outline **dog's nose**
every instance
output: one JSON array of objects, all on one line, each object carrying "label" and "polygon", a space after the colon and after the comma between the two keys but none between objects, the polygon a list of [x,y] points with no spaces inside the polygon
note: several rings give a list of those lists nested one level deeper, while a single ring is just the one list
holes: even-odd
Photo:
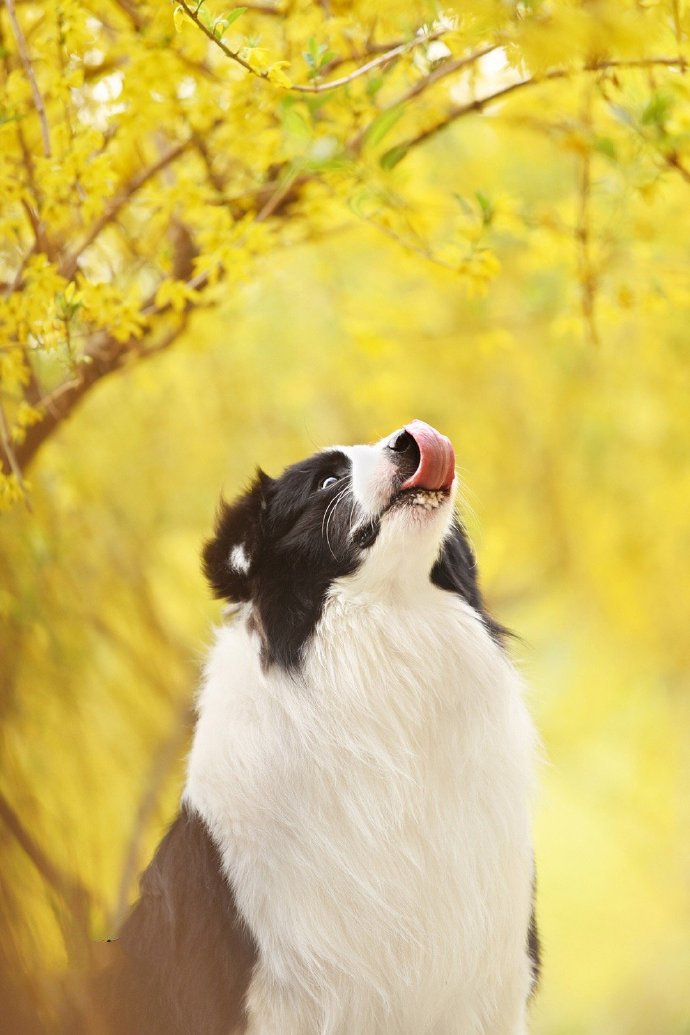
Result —
[{"label": "dog's nose", "polygon": [[396,452],[418,453],[417,465],[413,473],[402,483],[401,488],[406,489],[415,487],[431,490],[446,490],[450,488],[455,475],[455,459],[453,447],[449,439],[424,421],[415,419],[394,435],[388,446]]}]

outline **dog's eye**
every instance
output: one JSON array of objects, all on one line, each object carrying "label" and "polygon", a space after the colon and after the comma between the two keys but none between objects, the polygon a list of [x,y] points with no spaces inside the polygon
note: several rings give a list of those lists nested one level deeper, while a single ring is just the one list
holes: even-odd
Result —
[{"label": "dog's eye", "polygon": [[340,480],[337,476],[333,475],[328,475],[322,479],[319,485],[319,488],[322,489],[328,488],[335,484]]}]

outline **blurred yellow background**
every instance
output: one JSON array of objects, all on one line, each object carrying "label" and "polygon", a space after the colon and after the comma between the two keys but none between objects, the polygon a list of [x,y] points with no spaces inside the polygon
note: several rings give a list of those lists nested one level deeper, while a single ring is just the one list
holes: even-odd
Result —
[{"label": "blurred yellow background", "polygon": [[[396,190],[423,202],[429,223],[443,224],[455,200],[489,196],[499,206],[491,243],[502,263],[489,289],[468,290],[455,272],[402,245],[360,213],[324,203],[323,231],[289,239],[260,258],[215,308],[196,310],[175,349],[122,370],[99,384],[47,444],[29,473],[33,514],[18,504],[0,524],[1,708],[0,914],[6,1003],[29,997],[50,1013],[86,925],[95,940],[111,936],[136,892],[136,877],[177,808],[191,726],[191,704],[212,625],[221,616],[200,575],[199,556],[221,489],[230,497],[244,486],[258,463],[270,473],[326,444],[372,440],[419,416],[453,438],[463,486],[460,510],[474,541],[489,607],[518,635],[511,648],[524,674],[545,749],[536,812],[539,916],[545,967],[533,1012],[534,1035],[688,1035],[690,1031],[690,642],[687,599],[690,547],[690,376],[688,337],[687,185],[678,176],[623,198],[623,180],[602,155],[593,170],[592,223],[611,246],[597,316],[598,345],[582,325],[574,238],[577,148],[557,151],[528,124],[536,112],[516,101],[508,117],[466,122],[401,163]],[[556,85],[540,115],[579,104],[569,84]]]}]

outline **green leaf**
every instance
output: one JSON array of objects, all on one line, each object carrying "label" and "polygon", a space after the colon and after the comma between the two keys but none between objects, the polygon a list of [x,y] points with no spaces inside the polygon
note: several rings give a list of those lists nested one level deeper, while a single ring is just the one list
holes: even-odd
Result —
[{"label": "green leaf", "polygon": [[397,164],[405,158],[408,152],[408,146],[404,144],[400,144],[391,148],[382,155],[379,161],[380,165],[384,170],[389,171],[394,168]]},{"label": "green leaf", "polygon": [[384,78],[381,74],[370,77],[366,86],[366,91],[368,99],[373,99],[384,84]]},{"label": "green leaf", "polygon": [[226,29],[228,28],[249,9],[245,6],[241,6],[234,9],[225,16]]},{"label": "green leaf", "polygon": [[186,16],[185,12],[182,6],[178,5],[174,8],[173,15],[173,21],[176,32],[180,32],[184,23]]},{"label": "green leaf", "polygon": [[484,194],[481,190],[476,190],[475,196],[480,207],[482,216],[482,221],[485,226],[489,226],[493,220],[494,212],[494,207],[488,196]]},{"label": "green leaf", "polygon": [[381,113],[376,117],[366,132],[366,141],[367,145],[374,147],[379,144],[401,118],[404,112],[404,108],[401,104]]},{"label": "green leaf", "polygon": [[299,139],[304,140],[310,139],[312,135],[312,128],[303,111],[292,105],[285,106],[281,114],[283,126],[286,132],[292,136]]},{"label": "green leaf", "polygon": [[465,197],[453,191],[453,196],[465,216],[470,217],[475,217],[475,212],[472,206]]},{"label": "green leaf", "polygon": [[598,136],[593,139],[592,146],[595,151],[614,161],[617,161],[617,152],[615,143],[612,138],[604,136]]},{"label": "green leaf", "polygon": [[659,128],[663,128],[673,106],[673,99],[667,94],[661,94],[657,93],[652,96],[642,113],[641,118],[642,125],[653,125]]}]

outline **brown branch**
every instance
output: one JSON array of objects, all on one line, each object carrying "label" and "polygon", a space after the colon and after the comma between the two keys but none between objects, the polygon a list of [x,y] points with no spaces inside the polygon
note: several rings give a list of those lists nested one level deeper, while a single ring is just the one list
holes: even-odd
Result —
[{"label": "brown branch", "polygon": [[474,64],[483,57],[499,48],[500,44],[494,43],[480,48],[468,54],[451,61],[447,61],[421,79],[396,99],[380,110],[385,111],[398,105],[407,102],[420,94],[444,78]]},{"label": "brown branch", "polygon": [[[591,167],[592,155],[588,146],[580,157],[580,164],[578,188],[578,213],[575,234],[577,243],[579,275],[581,286],[581,304],[583,321],[591,344],[597,346],[601,345],[596,318],[596,296],[597,278],[592,264],[590,220],[591,186]],[[587,126],[591,128],[591,97],[589,90],[585,105],[584,120]]]},{"label": "brown branch", "polygon": [[114,0],[115,5],[122,11],[131,22],[135,29],[141,30],[146,23],[146,19],[137,9],[136,3],[131,0]]},{"label": "brown branch", "polygon": [[30,512],[32,511],[28,493],[22,474],[21,468],[18,461],[12,444],[10,431],[2,403],[0,399],[0,437],[2,441],[4,456],[3,467],[14,475],[17,483],[22,494],[25,505]]},{"label": "brown branch", "polygon": [[336,55],[332,58],[319,69],[319,75],[326,75],[345,64],[356,63],[393,49],[409,41],[404,39],[399,39],[392,41],[376,43],[369,39],[364,49],[346,54]]},{"label": "brown branch", "polygon": [[672,153],[664,155],[665,164],[679,173],[679,174],[686,183],[690,184],[690,170],[684,165],[682,163],[677,153],[673,152]]},{"label": "brown branch", "polygon": [[15,0],[6,0],[6,5],[10,22],[17,46],[19,57],[30,85],[36,111],[40,122],[43,141],[43,149],[45,157],[51,157],[51,149],[49,129],[44,102],[37,83],[23,33],[16,14],[15,5]]},{"label": "brown branch", "polygon": [[189,704],[186,700],[184,705],[178,709],[174,716],[172,728],[161,743],[155,755],[144,783],[144,788],[132,826],[127,849],[122,867],[115,906],[112,918],[112,930],[117,931],[124,919],[129,905],[129,897],[141,865],[141,842],[156,811],[162,789],[171,771],[178,760],[186,742],[193,712]]},{"label": "brown branch", "polygon": [[540,85],[546,82],[565,78],[582,73],[600,72],[612,69],[629,69],[661,66],[678,68],[683,72],[687,71],[688,61],[683,56],[675,58],[658,58],[627,60],[604,60],[591,62],[578,69],[554,69],[540,76],[536,76],[512,83],[488,95],[451,108],[443,119],[399,145],[402,150],[408,150],[431,139],[455,121],[467,115],[480,112],[489,105],[521,90]]},{"label": "brown branch", "polygon": [[[415,98],[444,78],[474,64],[484,56],[498,48],[499,44],[490,44],[469,54],[451,61],[445,62],[441,66],[419,80],[406,91],[377,110],[376,117]],[[359,153],[370,127],[368,126],[358,132],[347,145],[348,152],[355,154]]]},{"label": "brown branch", "polygon": [[[123,367],[129,358],[134,355],[139,359],[155,355],[169,347],[183,331],[188,313],[185,311],[180,320],[157,342],[147,348],[143,348],[140,340],[133,337],[122,343],[108,335],[104,335],[87,354],[87,361],[80,366],[81,374],[39,402],[45,413],[41,420],[27,428],[24,440],[14,450],[15,459],[21,470],[25,472],[35,458],[42,445],[63,421],[70,416],[84,397],[95,384]],[[11,469],[3,458],[2,468],[7,474]]]},{"label": "brown branch", "polygon": [[319,84],[295,84],[290,88],[295,91],[310,93],[319,93],[345,85],[366,74],[376,68],[388,63],[409,52],[420,45],[438,39],[448,31],[444,29],[426,34],[420,33],[411,40],[397,45],[372,59],[345,76]]},{"label": "brown branch", "polygon": [[282,208],[289,197],[305,183],[313,177],[305,173],[299,173],[294,169],[290,174],[285,176],[279,183],[276,189],[268,198],[256,215],[256,222],[263,222]]},{"label": "brown branch", "polygon": [[73,919],[78,920],[82,931],[86,930],[88,918],[88,909],[91,896],[86,887],[74,876],[63,872],[44,852],[26,828],[18,814],[0,791],[0,819],[4,824],[47,885],[55,891],[66,906]]},{"label": "brown branch", "polygon": [[[420,33],[411,40],[398,44],[346,75],[330,81],[318,84],[293,84],[290,89],[297,92],[317,94],[345,85],[376,68],[396,59],[420,45],[438,39],[448,31],[444,28],[430,33]],[[197,11],[192,10],[185,0],[178,0],[178,5],[194,23],[225,55],[256,77],[270,81],[269,71],[261,72],[252,67],[250,63],[240,56],[239,52],[231,49],[200,18]]]},{"label": "brown branch", "polygon": [[107,225],[111,224],[134,195],[160,172],[171,164],[193,144],[195,138],[191,137],[171,147],[155,162],[132,177],[111,200],[103,212],[93,223],[79,244],[63,258],[59,266],[59,272],[68,279],[72,278],[76,272],[78,259],[100,234]]},{"label": "brown branch", "polygon": [[207,27],[199,17],[197,12],[187,5],[186,0],[178,0],[178,5],[197,27],[228,57],[256,77],[267,80],[269,79],[267,72],[260,72],[255,69],[235,51],[230,48]]}]

